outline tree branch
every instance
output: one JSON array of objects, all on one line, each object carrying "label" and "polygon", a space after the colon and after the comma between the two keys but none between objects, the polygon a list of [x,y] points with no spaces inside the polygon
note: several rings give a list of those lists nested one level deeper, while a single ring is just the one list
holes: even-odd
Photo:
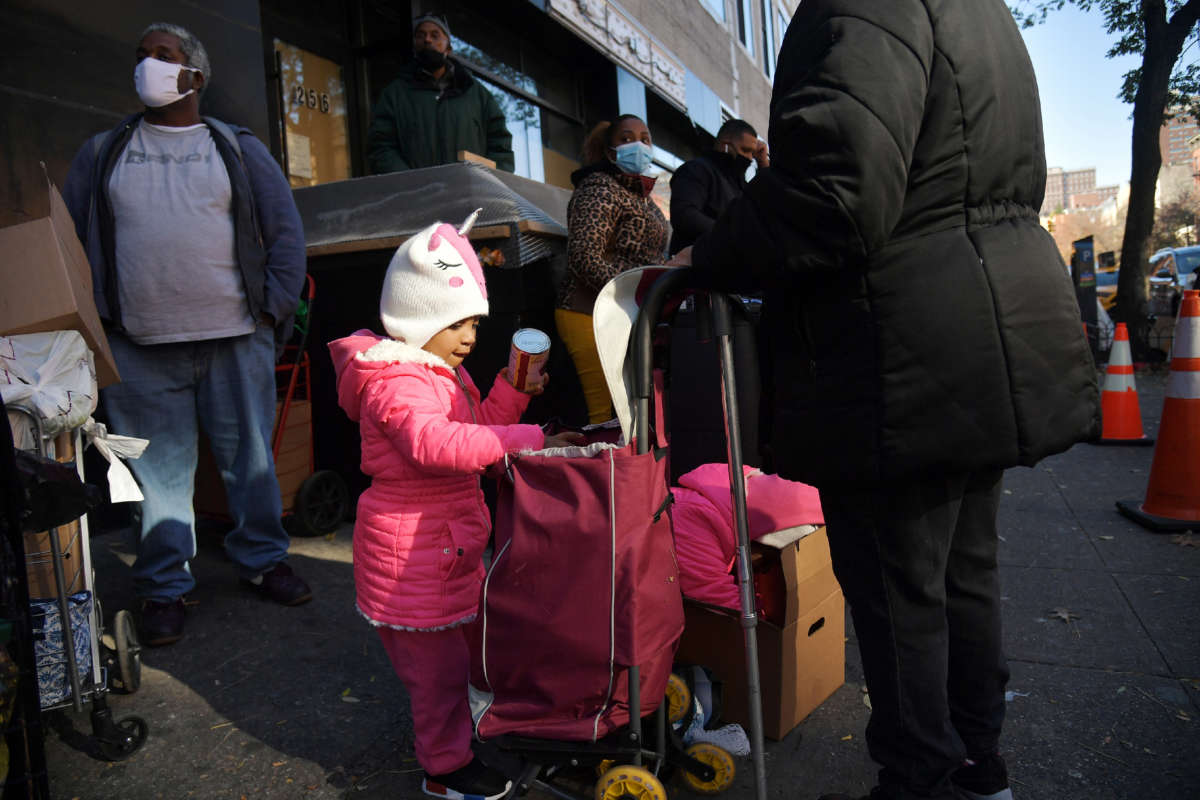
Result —
[{"label": "tree branch", "polygon": [[1195,27],[1200,17],[1200,0],[1189,0],[1176,11],[1167,24],[1169,41],[1175,50],[1181,50],[1184,42]]}]

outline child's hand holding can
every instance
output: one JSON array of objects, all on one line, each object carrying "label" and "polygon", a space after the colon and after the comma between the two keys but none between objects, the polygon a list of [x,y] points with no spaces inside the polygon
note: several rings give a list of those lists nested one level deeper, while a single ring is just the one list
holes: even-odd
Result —
[{"label": "child's hand holding can", "polygon": [[533,395],[541,394],[548,383],[548,373],[544,370],[548,357],[550,346],[550,337],[540,330],[529,328],[521,328],[513,334],[509,363],[502,373],[511,384],[520,391]]}]

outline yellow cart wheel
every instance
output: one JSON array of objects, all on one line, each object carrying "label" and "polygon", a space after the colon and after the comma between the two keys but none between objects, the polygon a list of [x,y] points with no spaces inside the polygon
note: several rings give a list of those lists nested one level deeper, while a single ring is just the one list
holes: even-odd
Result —
[{"label": "yellow cart wheel", "polygon": [[669,721],[673,723],[678,722],[684,718],[691,707],[692,701],[692,693],[684,679],[675,673],[670,673],[665,693]]},{"label": "yellow cart wheel", "polygon": [[598,778],[602,777],[607,771],[613,767],[616,763],[614,759],[604,759],[598,763],[595,768],[595,773]]},{"label": "yellow cart wheel", "polygon": [[713,768],[716,774],[712,781],[703,781],[691,773],[684,770],[684,781],[691,791],[705,795],[716,795],[728,789],[732,784],[736,775],[736,765],[729,751],[711,743],[699,742],[689,746],[685,751],[687,755]]},{"label": "yellow cart wheel", "polygon": [[644,768],[630,765],[622,765],[611,768],[597,782],[595,792],[595,800],[667,800],[667,793],[661,782],[650,772]]}]

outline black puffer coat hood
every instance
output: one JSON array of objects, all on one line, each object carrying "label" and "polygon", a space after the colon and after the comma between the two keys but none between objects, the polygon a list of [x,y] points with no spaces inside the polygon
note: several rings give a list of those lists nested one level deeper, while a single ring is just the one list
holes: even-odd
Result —
[{"label": "black puffer coat hood", "polygon": [[906,476],[1029,465],[1095,433],[1098,417],[1096,375],[1065,264],[1037,216],[1045,188],[1045,162],[1039,99],[1032,66],[1008,7],[1000,0],[804,0],[783,42],[771,106],[772,169],[762,171],[695,247],[694,262],[740,287],[748,269],[767,291],[762,331],[770,444],[780,473],[812,483],[879,482]]}]

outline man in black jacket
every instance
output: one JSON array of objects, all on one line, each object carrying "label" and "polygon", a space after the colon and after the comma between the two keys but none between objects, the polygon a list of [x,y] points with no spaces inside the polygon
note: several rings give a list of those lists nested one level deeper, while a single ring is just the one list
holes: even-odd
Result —
[{"label": "man in black jacket", "polygon": [[882,766],[871,798],[1011,799],[999,749],[1008,671],[1002,648],[996,521],[1003,469],[1034,463],[1095,434],[1099,420],[1096,376],[1066,269],[1051,237],[1038,223],[1046,172],[1038,92],[1032,65],[1004,0],[804,0],[783,42],[771,106],[772,163],[676,263],[693,263],[728,288],[765,288],[762,326],[775,462],[780,474],[820,488],[835,571],[851,607],[873,709],[866,736],[871,756]]},{"label": "man in black jacket", "polygon": [[675,253],[694,243],[697,237],[707,232],[731,201],[741,194],[746,185],[745,174],[752,160],[760,170],[770,166],[766,143],[759,139],[754,128],[742,119],[732,119],[725,122],[719,130],[713,149],[682,165],[671,178],[670,218],[673,232],[669,252]]}]

